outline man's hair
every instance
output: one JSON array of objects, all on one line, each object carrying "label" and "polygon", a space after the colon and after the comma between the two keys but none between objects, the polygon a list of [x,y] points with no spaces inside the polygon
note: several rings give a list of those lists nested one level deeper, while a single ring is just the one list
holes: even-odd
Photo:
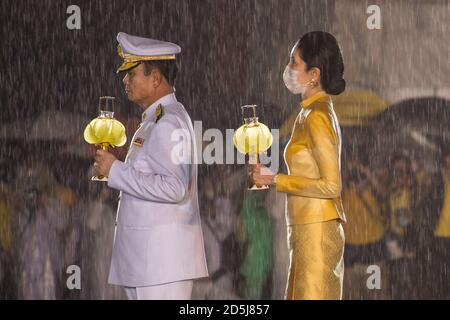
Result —
[{"label": "man's hair", "polygon": [[152,61],[144,61],[142,62],[144,66],[144,75],[149,76],[153,68],[157,68],[165,78],[169,84],[169,85],[174,86],[178,68],[175,60],[156,60]]}]

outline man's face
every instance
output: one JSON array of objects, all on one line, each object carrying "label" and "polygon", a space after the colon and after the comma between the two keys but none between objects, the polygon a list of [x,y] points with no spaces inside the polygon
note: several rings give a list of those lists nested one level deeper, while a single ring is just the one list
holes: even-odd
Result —
[{"label": "man's face", "polygon": [[151,97],[154,93],[154,89],[153,83],[154,77],[152,76],[154,69],[147,77],[144,73],[144,66],[141,62],[137,67],[133,68],[127,72],[123,80],[125,86],[125,90],[127,94],[129,100],[137,104],[145,103],[145,101],[151,100]]}]

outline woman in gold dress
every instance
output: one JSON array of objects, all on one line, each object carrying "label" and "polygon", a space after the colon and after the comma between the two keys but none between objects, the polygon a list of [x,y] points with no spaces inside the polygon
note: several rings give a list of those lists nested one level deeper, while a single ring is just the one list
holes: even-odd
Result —
[{"label": "woman in gold dress", "polygon": [[341,53],[336,39],[329,33],[316,31],[305,34],[297,43],[292,50],[289,63],[284,72],[283,77],[286,87],[294,94],[302,94],[298,117],[295,122],[290,140],[285,149],[284,156],[288,169],[288,174],[274,174],[261,164],[252,167],[251,177],[256,185],[275,185],[277,191],[287,193],[287,207],[286,218],[288,230],[288,247],[290,259],[286,299],[341,299],[344,269],[343,256],[345,238],[342,225],[346,220],[340,196],[342,183],[340,170],[341,136],[340,129],[330,96],[339,94],[345,90],[343,75],[344,67]]}]

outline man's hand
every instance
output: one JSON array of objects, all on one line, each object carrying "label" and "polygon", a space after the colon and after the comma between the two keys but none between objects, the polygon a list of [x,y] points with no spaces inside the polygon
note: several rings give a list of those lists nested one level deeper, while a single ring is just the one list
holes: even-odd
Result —
[{"label": "man's hand", "polygon": [[100,149],[96,152],[95,160],[94,169],[96,175],[99,176],[104,176],[108,177],[109,173],[110,170],[113,163],[113,162],[118,159],[112,154],[107,151]]}]

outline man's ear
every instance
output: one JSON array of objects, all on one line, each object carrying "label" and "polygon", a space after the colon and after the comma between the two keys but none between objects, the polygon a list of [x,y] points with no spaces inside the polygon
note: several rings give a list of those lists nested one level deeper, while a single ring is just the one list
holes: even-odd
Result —
[{"label": "man's ear", "polygon": [[154,87],[155,88],[159,87],[162,81],[162,77],[163,77],[159,69],[158,68],[154,68],[154,69],[150,76],[152,77],[152,83]]}]

